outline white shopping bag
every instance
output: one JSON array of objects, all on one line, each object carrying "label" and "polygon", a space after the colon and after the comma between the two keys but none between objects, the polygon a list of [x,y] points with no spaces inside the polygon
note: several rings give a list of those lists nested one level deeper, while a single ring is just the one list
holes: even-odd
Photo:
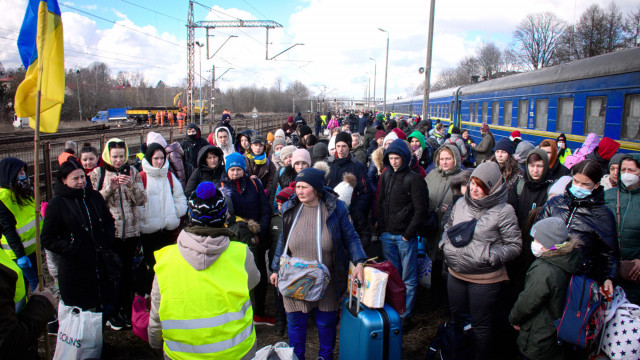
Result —
[{"label": "white shopping bag", "polygon": [[[372,267],[366,266],[364,268],[364,281],[359,295],[361,303],[370,308],[380,308],[384,307],[386,292],[386,288],[388,280],[388,274]],[[357,288],[352,288],[352,277],[355,267],[350,261],[348,276],[348,285],[349,291],[352,291],[353,296],[358,296],[357,292]]]},{"label": "white shopping bag", "polygon": [[257,351],[254,358],[251,360],[298,360],[291,347],[285,342],[279,342],[274,345],[268,345]]},{"label": "white shopping bag", "polygon": [[53,360],[83,359],[100,359],[102,347],[102,313],[83,311],[77,307],[65,306],[61,300],[58,310],[58,315],[59,327]]}]

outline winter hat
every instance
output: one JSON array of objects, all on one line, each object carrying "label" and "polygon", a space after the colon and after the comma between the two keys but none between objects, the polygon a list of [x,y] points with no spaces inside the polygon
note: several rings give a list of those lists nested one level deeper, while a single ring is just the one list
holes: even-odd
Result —
[{"label": "winter hat", "polygon": [[610,160],[617,152],[620,147],[620,144],[614,140],[608,137],[603,137],[600,141],[597,148],[597,154],[605,160]]},{"label": "winter hat", "polygon": [[335,145],[336,144],[339,142],[345,142],[351,150],[352,147],[352,138],[350,134],[346,132],[341,132],[336,135]]},{"label": "winter hat", "polygon": [[482,124],[481,131],[485,133],[488,132],[489,132],[490,129],[489,128],[488,124]]},{"label": "winter hat", "polygon": [[267,142],[273,142],[275,139],[275,137],[273,133],[272,132],[268,132],[267,137]]},{"label": "winter hat", "polygon": [[279,138],[286,140],[286,138],[284,130],[280,129],[276,130],[276,131],[274,135],[274,138],[278,139]]},{"label": "winter hat", "polygon": [[406,140],[407,137],[405,132],[398,128],[394,128],[393,127],[392,132],[396,133],[397,137],[403,140]]},{"label": "winter hat", "polygon": [[398,136],[396,132],[392,131],[387,135],[386,135],[383,141],[383,147],[388,141],[392,140],[391,141],[398,139]]},{"label": "winter hat", "polygon": [[163,148],[167,148],[167,143],[166,141],[160,133],[152,132],[148,132],[146,144],[148,146],[154,143],[160,144]]},{"label": "winter hat", "polygon": [[266,145],[267,142],[265,138],[261,135],[257,135],[253,137],[252,137],[250,141],[251,144],[257,143],[261,143],[262,145]]},{"label": "winter hat", "polygon": [[312,129],[307,125],[303,125],[299,127],[298,128],[298,133],[300,137],[301,138],[305,136],[305,135],[312,134]]},{"label": "winter hat", "polygon": [[293,152],[292,159],[291,165],[292,163],[292,165],[299,161],[303,161],[307,163],[310,168],[311,164],[310,152],[305,149],[298,149]]},{"label": "winter hat", "polygon": [[329,154],[328,147],[326,146],[328,145],[323,142],[318,142],[317,144],[313,146],[312,151],[312,163],[316,163],[318,161],[323,161]]},{"label": "winter hat", "polygon": [[194,192],[189,196],[188,203],[188,210],[189,219],[192,225],[196,225],[210,227],[223,227],[226,219],[227,208],[224,197],[221,191],[217,190],[215,186],[212,182],[205,181],[199,184]]},{"label": "winter hat", "polygon": [[280,138],[275,138],[277,139],[273,140],[272,147],[272,149],[274,149],[279,145],[286,146],[286,141],[284,139]]},{"label": "winter hat", "polygon": [[276,202],[282,204],[289,200],[292,195],[295,194],[295,182],[291,182],[289,186],[280,191],[276,196]]},{"label": "winter hat", "polygon": [[377,113],[376,116],[376,121],[377,121],[381,123],[384,121],[384,115],[381,113]]},{"label": "winter hat", "polygon": [[556,248],[556,245],[559,245],[567,241],[570,236],[565,223],[561,218],[555,217],[549,217],[535,223],[530,232],[531,236],[546,248],[550,250]]},{"label": "winter hat", "polygon": [[529,141],[521,141],[517,146],[515,150],[515,154],[514,157],[521,165],[525,163],[529,153],[531,151],[535,148]]},{"label": "winter hat", "polygon": [[622,159],[626,154],[616,153],[618,154],[613,155],[610,160],[608,166],[611,167],[611,165],[615,164],[619,164]]},{"label": "winter hat", "polygon": [[562,133],[557,137],[556,142],[563,141],[567,142],[566,141],[566,135],[563,133]]},{"label": "winter hat", "polygon": [[384,138],[386,135],[386,133],[382,130],[378,130],[375,134],[375,140],[378,140],[380,138]]},{"label": "winter hat", "polygon": [[246,166],[245,157],[241,154],[236,152],[228,155],[225,158],[225,172],[228,172],[229,169],[233,167],[239,167],[244,171],[246,172]]},{"label": "winter hat", "polygon": [[296,146],[292,145],[290,145],[283,147],[280,151],[280,158],[283,162],[287,156],[291,155],[297,150]]},{"label": "winter hat", "polygon": [[166,151],[162,145],[156,142],[152,143],[148,146],[146,151],[144,157],[151,166],[152,163],[152,159],[153,155],[157,150],[161,150],[166,160]]},{"label": "winter hat", "polygon": [[294,120],[293,116],[289,116],[287,119],[287,122],[291,124],[291,122],[292,124]]},{"label": "winter hat", "polygon": [[499,165],[494,162],[484,162],[477,167],[472,173],[471,176],[476,178],[483,182],[490,191],[491,194],[495,188],[502,183],[502,176]]},{"label": "winter hat", "polygon": [[307,168],[303,170],[296,176],[295,181],[297,183],[303,182],[308,184],[316,190],[321,193],[324,188],[324,180],[325,172],[319,169],[313,168]]},{"label": "winter hat", "polygon": [[565,175],[567,176],[565,176],[560,177],[550,188],[549,186],[548,197],[550,198],[557,195],[562,195],[564,192],[567,186],[572,180],[572,176]]},{"label": "winter hat", "polygon": [[510,141],[506,138],[502,138],[496,143],[495,147],[495,151],[500,150],[507,152],[510,156],[513,156],[514,151],[512,142]]},{"label": "winter hat", "polygon": [[513,141],[516,139],[522,140],[520,131],[519,130],[515,130],[510,133],[510,140]]},{"label": "winter hat", "polygon": [[342,200],[348,207],[350,206],[353,193],[353,191],[357,183],[357,179],[354,174],[348,173],[344,173],[343,177],[343,181],[336,186],[334,190],[339,196],[339,200]]}]

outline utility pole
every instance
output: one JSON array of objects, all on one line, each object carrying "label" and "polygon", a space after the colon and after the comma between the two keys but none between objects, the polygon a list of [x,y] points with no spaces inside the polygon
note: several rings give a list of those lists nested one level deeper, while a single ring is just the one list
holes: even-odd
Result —
[{"label": "utility pole", "polygon": [[372,58],[368,58],[373,61],[374,61],[374,84],[373,93],[373,97],[374,111],[376,107],[376,88],[377,70],[377,62]]},{"label": "utility pole", "polygon": [[385,62],[385,71],[384,92],[384,97],[383,102],[384,100],[383,108],[383,112],[386,118],[386,99],[387,89],[388,69],[388,65],[389,45],[389,35],[388,31],[384,30],[385,29],[377,28],[381,31],[386,33],[387,35],[386,59]]},{"label": "utility pole", "polygon": [[423,120],[427,118],[429,102],[430,80],[431,68],[432,56],[433,34],[434,22],[435,4],[435,0],[431,0],[429,23],[428,41],[427,48],[426,66],[424,88],[423,100],[422,109],[422,118]]},{"label": "utility pole", "polygon": [[212,65],[212,78],[211,82],[212,86],[211,90],[210,107],[211,120],[212,124],[215,121],[214,116],[215,106],[214,108],[215,92],[215,65]]},{"label": "utility pole", "polygon": [[79,113],[79,118],[81,122],[82,120],[82,111],[80,97],[79,79],[79,75],[80,71],[78,70],[76,70],[76,76],[77,90],[76,92],[78,97]]}]

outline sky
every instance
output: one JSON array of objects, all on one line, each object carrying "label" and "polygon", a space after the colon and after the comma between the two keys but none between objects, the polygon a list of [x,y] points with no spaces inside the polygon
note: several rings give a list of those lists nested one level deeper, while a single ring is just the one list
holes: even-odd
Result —
[{"label": "sky", "polygon": [[[194,20],[274,20],[284,27],[269,31],[269,57],[273,56],[297,43],[302,43],[271,60],[265,60],[265,28],[217,28],[210,31],[209,55],[220,49],[213,59],[207,59],[205,47],[195,51],[196,85],[200,80],[200,57],[203,83],[211,80],[211,69],[215,65],[217,77],[230,68],[215,84],[223,90],[243,86],[272,87],[279,79],[284,86],[296,80],[302,81],[316,95],[323,94],[328,98],[364,98],[370,95],[382,100],[384,94],[385,62],[388,35],[389,40],[387,100],[406,96],[425,78],[417,70],[426,66],[429,0],[200,0],[194,7]],[[85,67],[96,61],[108,63],[114,77],[119,71],[134,73],[139,71],[152,87],[161,80],[170,85],[183,85],[187,75],[186,27],[188,8],[188,0],[59,0],[64,30],[65,54],[65,68]],[[443,69],[454,67],[464,57],[474,55],[482,44],[492,42],[502,49],[509,46],[514,30],[527,14],[550,11],[569,23],[575,23],[586,8],[593,4],[607,7],[611,0],[445,0],[436,0],[432,70],[432,83]],[[28,0],[1,0],[0,7],[3,21],[0,25],[0,61],[6,69],[20,66],[16,42]],[[615,0],[616,4],[625,15],[639,6],[637,0]],[[203,44],[207,42],[205,29],[195,29],[195,39]]]}]

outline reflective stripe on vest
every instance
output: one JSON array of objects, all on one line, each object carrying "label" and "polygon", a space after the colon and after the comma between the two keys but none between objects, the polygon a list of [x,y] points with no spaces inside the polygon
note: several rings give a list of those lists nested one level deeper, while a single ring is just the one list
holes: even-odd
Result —
[{"label": "reflective stripe on vest", "polygon": [[[12,198],[12,191],[5,188],[0,188],[0,200],[10,211],[14,216],[16,220],[16,230],[23,244],[25,255],[29,255],[35,252],[35,246],[36,242],[35,235],[35,208],[33,202],[31,201],[25,206],[19,206]],[[8,243],[4,234],[0,240],[0,241],[4,250],[12,260],[17,258]]]},{"label": "reflective stripe on vest", "polygon": [[253,313],[249,297],[248,276],[245,267],[247,249],[246,245],[231,241],[228,247],[210,267],[200,271],[194,269],[181,255],[177,245],[171,245],[155,252],[157,262],[154,268],[157,278],[161,300],[158,312],[161,322],[165,353],[171,358],[192,359],[237,359],[243,357],[252,348],[256,337],[253,325]]},{"label": "reflective stripe on vest", "polygon": [[10,269],[16,272],[17,277],[14,298],[15,310],[17,314],[23,307],[26,303],[26,291],[25,284],[22,272],[18,266],[9,256],[6,252],[0,250],[0,264],[5,266]]}]

